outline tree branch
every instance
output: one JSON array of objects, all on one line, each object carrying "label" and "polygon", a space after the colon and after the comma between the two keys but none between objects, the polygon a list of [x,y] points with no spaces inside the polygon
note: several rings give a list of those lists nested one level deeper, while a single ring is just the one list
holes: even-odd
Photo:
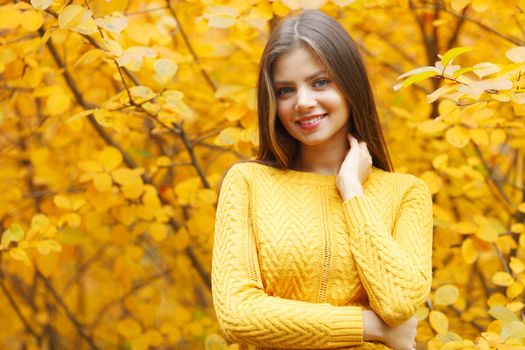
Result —
[{"label": "tree branch", "polygon": [[60,307],[63,309],[66,315],[75,327],[80,337],[84,339],[91,349],[95,350],[99,349],[95,343],[93,338],[87,334],[85,330],[83,325],[78,321],[73,313],[64,302],[57,292],[51,284],[50,281],[37,270],[36,272],[43,282],[46,288],[51,294]]}]

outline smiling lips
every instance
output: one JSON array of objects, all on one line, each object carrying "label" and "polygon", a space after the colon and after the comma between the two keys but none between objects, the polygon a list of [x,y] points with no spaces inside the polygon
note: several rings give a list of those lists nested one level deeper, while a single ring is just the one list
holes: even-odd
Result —
[{"label": "smiling lips", "polygon": [[295,122],[299,123],[297,124],[304,125],[313,124],[324,118],[328,114],[318,114],[316,115],[312,115],[304,117]]}]

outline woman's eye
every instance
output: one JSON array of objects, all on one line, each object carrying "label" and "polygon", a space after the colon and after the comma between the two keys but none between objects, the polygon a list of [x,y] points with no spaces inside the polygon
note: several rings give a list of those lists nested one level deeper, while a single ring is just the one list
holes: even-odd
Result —
[{"label": "woman's eye", "polygon": [[278,89],[277,94],[278,96],[282,96],[286,94],[291,93],[293,90],[289,87],[286,87]]},{"label": "woman's eye", "polygon": [[325,86],[330,82],[326,79],[320,79],[316,81],[315,80],[314,85],[316,87],[321,87]]}]

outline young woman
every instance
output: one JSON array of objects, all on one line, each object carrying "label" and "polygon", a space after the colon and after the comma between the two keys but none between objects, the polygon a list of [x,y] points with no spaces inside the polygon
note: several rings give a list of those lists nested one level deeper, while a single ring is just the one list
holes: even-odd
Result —
[{"label": "young woman", "polygon": [[258,117],[260,150],[256,160],[236,163],[225,174],[221,182],[217,207],[212,265],[212,292],[217,318],[225,337],[247,349],[414,349],[417,322],[413,314],[429,295],[431,283],[432,223],[432,202],[429,190],[423,181],[412,175],[394,173],[383,137],[365,66],[355,44],[341,25],[320,11],[306,11],[297,16],[286,19],[271,34],[260,63],[258,82]]}]

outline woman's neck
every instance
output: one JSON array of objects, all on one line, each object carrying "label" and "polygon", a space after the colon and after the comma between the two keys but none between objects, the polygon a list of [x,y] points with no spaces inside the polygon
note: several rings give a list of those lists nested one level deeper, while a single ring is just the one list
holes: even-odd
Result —
[{"label": "woman's neck", "polygon": [[332,145],[319,145],[309,146],[301,143],[298,153],[292,166],[292,169],[297,171],[317,173],[323,175],[338,175],[342,163],[347,155],[349,148],[348,142],[342,142]]}]

